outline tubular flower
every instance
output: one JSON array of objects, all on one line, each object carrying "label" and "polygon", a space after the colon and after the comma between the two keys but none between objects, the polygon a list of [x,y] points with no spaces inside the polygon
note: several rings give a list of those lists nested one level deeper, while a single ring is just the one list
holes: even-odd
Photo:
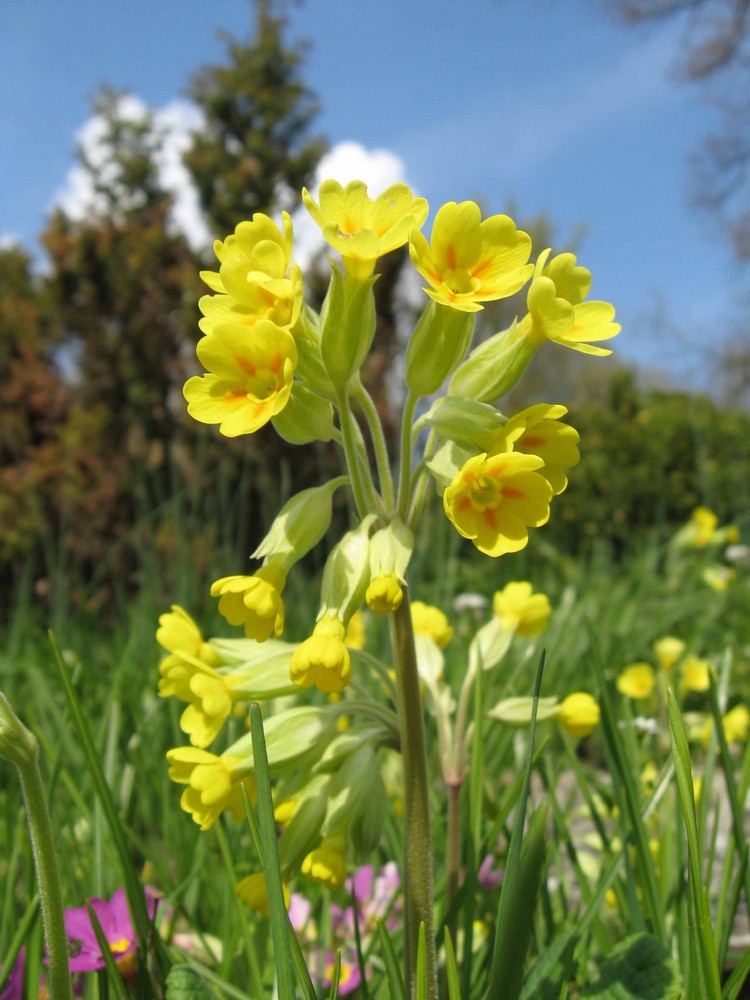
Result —
[{"label": "tubular flower", "polygon": [[197,355],[209,374],[191,377],[184,386],[184,393],[190,415],[200,422],[220,425],[221,433],[229,437],[255,432],[283,409],[289,398],[298,355],[294,339],[289,331],[266,319],[257,321],[251,332],[237,322],[219,326],[210,334],[202,338],[197,345]]},{"label": "tubular flower", "polygon": [[324,839],[318,847],[306,855],[301,866],[301,874],[313,882],[321,883],[331,889],[339,889],[344,883],[346,878],[345,839],[343,835],[337,834]]},{"label": "tubular flower", "polygon": [[[249,875],[238,882],[234,891],[235,896],[244,902],[252,909],[260,913],[268,919],[270,915],[265,876],[262,872]],[[289,909],[291,898],[289,890],[286,884],[282,882],[282,890],[285,906]]]},{"label": "tubular flower", "polygon": [[[160,616],[158,629],[156,635],[157,642],[171,654],[184,654],[200,660],[209,667],[216,665],[219,661],[219,657],[209,643],[205,642],[198,626],[188,613],[178,605],[172,605],[171,611]],[[164,662],[172,658],[168,657]]]},{"label": "tubular flower", "polygon": [[537,636],[547,625],[552,612],[547,595],[532,592],[532,585],[528,582],[511,582],[501,591],[496,592],[493,599],[493,612],[500,620],[504,630],[511,631],[520,636],[527,637]]},{"label": "tubular flower", "polygon": [[424,198],[415,197],[406,184],[394,184],[375,199],[369,197],[365,183],[358,180],[352,181],[343,188],[336,180],[326,180],[319,187],[319,205],[305,188],[302,192],[302,198],[309,213],[319,226],[326,241],[341,253],[346,271],[356,277],[365,278],[372,274],[376,260],[406,243],[412,228],[421,226],[427,217],[428,205]]},{"label": "tubular flower", "polygon": [[367,589],[365,597],[367,605],[372,611],[386,613],[398,610],[403,600],[403,591],[396,573],[393,572],[387,575],[380,575],[372,579]]},{"label": "tubular flower", "polygon": [[335,615],[325,614],[316,624],[310,637],[300,644],[292,657],[290,668],[290,677],[293,682],[304,689],[314,686],[323,693],[341,692],[348,684],[351,676],[351,658],[345,643],[346,627],[341,619]]},{"label": "tubular flower", "polygon": [[245,815],[241,787],[245,787],[252,801],[255,793],[254,777],[243,778],[237,767],[243,762],[238,758],[226,755],[218,756],[201,749],[189,747],[181,747],[168,751],[169,777],[177,783],[187,785],[180,800],[181,806],[203,830],[210,828],[226,808],[237,822]]},{"label": "tubular flower", "polygon": [[483,309],[481,302],[497,300],[512,295],[524,285],[534,270],[528,261],[531,250],[531,239],[525,232],[517,230],[514,221],[505,215],[491,216],[482,222],[479,206],[471,200],[459,203],[450,202],[440,207],[433,225],[431,246],[417,228],[410,234],[410,253],[413,264],[431,287],[423,289],[433,300],[464,312],[475,312]]},{"label": "tubular flower", "polygon": [[541,473],[550,484],[555,495],[562,493],[567,486],[566,470],[578,464],[580,457],[578,448],[579,434],[574,428],[558,420],[567,413],[567,408],[561,405],[536,404],[521,411],[512,417],[494,437],[488,449],[489,455],[511,449],[519,453],[537,455],[545,462]]},{"label": "tubular flower", "polygon": [[413,628],[415,635],[425,635],[431,638],[439,648],[445,648],[452,639],[454,631],[445,614],[435,606],[428,605],[421,601],[415,601],[411,603],[410,609]]},{"label": "tubular flower", "polygon": [[180,728],[189,735],[194,746],[205,747],[217,736],[230,712],[235,699],[233,688],[241,680],[229,674],[224,675],[197,661],[174,655],[164,659],[160,665],[159,697],[174,696],[188,704],[180,719]]},{"label": "tubular flower", "polygon": [[214,582],[211,588],[211,596],[219,597],[219,612],[233,626],[244,626],[246,636],[262,643],[273,633],[278,636],[282,633],[284,625],[284,608],[281,596],[286,580],[286,572],[277,560],[270,560],[250,576],[233,576],[222,578]]},{"label": "tubular flower", "polygon": [[469,459],[445,491],[443,498],[445,513],[461,535],[470,539],[478,549],[488,555],[495,557],[524,548],[528,541],[528,528],[543,525],[549,519],[549,506],[553,491],[548,481],[538,471],[545,463],[537,456],[510,452],[489,457],[483,453]]},{"label": "tubular flower", "polygon": [[590,694],[579,692],[570,695],[562,702],[556,712],[556,720],[568,734],[574,736],[588,736],[598,723],[600,716],[600,709],[596,701]]},{"label": "tubular flower", "polygon": [[655,682],[654,670],[650,664],[645,662],[638,662],[627,665],[617,678],[616,685],[620,692],[630,698],[639,700],[648,698],[654,688]]},{"label": "tubular flower", "polygon": [[538,257],[534,275],[527,296],[528,313],[519,324],[519,334],[525,333],[530,343],[536,347],[549,340],[590,355],[605,356],[612,354],[611,350],[595,346],[595,342],[613,338],[620,330],[620,325],[614,322],[615,309],[611,304],[601,301],[581,301],[588,290],[590,276],[586,269],[575,267],[575,257],[571,254],[559,255],[566,258],[562,265],[556,265],[557,257],[546,263],[551,250],[546,250]]}]

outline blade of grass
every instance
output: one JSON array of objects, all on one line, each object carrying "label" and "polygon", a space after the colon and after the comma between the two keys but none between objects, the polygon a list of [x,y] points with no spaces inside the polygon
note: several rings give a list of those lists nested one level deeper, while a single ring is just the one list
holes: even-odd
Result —
[{"label": "blade of grass", "polygon": [[444,940],[446,964],[446,978],[447,984],[448,1000],[461,1000],[460,986],[458,972],[455,955],[450,935],[447,931],[444,935]]},{"label": "blade of grass", "polygon": [[129,1000],[128,992],[107,938],[102,928],[91,902],[87,898],[85,905],[99,948],[106,970],[107,986],[111,985],[117,1000]]},{"label": "blade of grass", "polygon": [[39,898],[36,894],[29,903],[17,929],[9,949],[0,965],[0,994],[1,994],[10,976],[19,953],[39,912]]},{"label": "blade of grass", "polygon": [[401,971],[401,966],[392,941],[383,920],[377,918],[377,925],[382,947],[382,959],[384,964],[387,983],[391,1000],[407,1000],[406,988]]},{"label": "blade of grass", "polygon": [[257,797],[258,828],[263,850],[263,863],[268,901],[279,1000],[295,1000],[294,973],[288,930],[288,916],[284,899],[277,845],[277,835],[273,805],[270,776],[260,706],[256,703],[250,703],[249,711],[255,769]]},{"label": "blade of grass", "polygon": [[721,995],[713,930],[710,920],[707,894],[703,885],[701,867],[701,856],[694,799],[693,783],[687,734],[679,707],[671,688],[668,692],[668,718],[676,778],[688,845],[688,877],[691,912],[691,950],[696,955],[698,971],[698,983],[692,982],[691,989],[700,991],[694,995],[717,1000]]}]

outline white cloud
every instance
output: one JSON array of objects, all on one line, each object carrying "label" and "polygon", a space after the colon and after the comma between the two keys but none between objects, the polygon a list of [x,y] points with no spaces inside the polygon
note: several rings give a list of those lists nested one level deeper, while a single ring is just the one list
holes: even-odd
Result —
[{"label": "white cloud", "polygon": [[[155,129],[163,137],[156,158],[160,184],[174,196],[172,223],[196,250],[211,246],[211,236],[200,209],[196,191],[181,157],[190,145],[192,133],[202,125],[202,115],[195,106],[185,101],[174,101],[152,112]],[[69,171],[64,183],[53,198],[53,206],[58,206],[74,219],[79,220],[108,211],[107,201],[95,191],[90,172],[77,163]],[[102,179],[116,190],[118,182],[118,167],[111,154],[111,148],[106,139],[107,125],[102,116],[97,114],[90,117],[76,134],[76,143],[90,163],[100,171]],[[144,122],[150,113],[147,105],[136,96],[125,95],[119,99],[119,113],[123,119],[135,122]]]}]

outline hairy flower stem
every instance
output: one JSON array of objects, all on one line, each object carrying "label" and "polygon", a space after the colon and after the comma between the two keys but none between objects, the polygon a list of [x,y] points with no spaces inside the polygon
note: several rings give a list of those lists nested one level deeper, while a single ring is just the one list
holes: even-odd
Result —
[{"label": "hairy flower stem", "polygon": [[[447,888],[446,911],[449,912],[456,897],[460,886],[461,832],[460,802],[462,783],[461,778],[447,782],[447,848],[446,853],[447,875]],[[457,917],[454,916],[448,928],[455,949],[457,932]]]},{"label": "hairy flower stem", "polygon": [[47,980],[49,995],[57,1000],[73,1000],[59,871],[55,846],[39,761],[40,753],[38,740],[18,719],[6,698],[0,692],[0,755],[12,761],[18,769],[26,810],[38,886],[43,925],[48,957]]},{"label": "hairy flower stem", "polygon": [[428,794],[428,775],[423,714],[408,590],[405,586],[402,605],[392,616],[392,640],[398,692],[398,703],[404,782],[405,854],[404,872],[405,890],[405,956],[406,978],[412,998],[416,987],[416,960],[420,924],[424,924],[426,947],[426,1000],[438,1000],[433,918],[432,863]]}]

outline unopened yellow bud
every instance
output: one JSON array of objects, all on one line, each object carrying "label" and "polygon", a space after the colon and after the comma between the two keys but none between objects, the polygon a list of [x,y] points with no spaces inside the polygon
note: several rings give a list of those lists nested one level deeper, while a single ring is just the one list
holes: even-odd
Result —
[{"label": "unopened yellow bud", "polygon": [[322,884],[331,889],[340,888],[344,883],[347,872],[344,854],[346,845],[344,836],[336,835],[325,838],[318,847],[306,855],[301,865],[301,873],[311,881]]},{"label": "unopened yellow bud", "polygon": [[384,576],[378,576],[370,582],[365,597],[367,605],[372,611],[386,613],[398,610],[403,600],[403,591],[395,573]]},{"label": "unopened yellow bud", "polygon": [[316,624],[312,635],[299,646],[293,655],[290,667],[290,676],[293,682],[304,689],[314,686],[323,693],[339,692],[348,685],[351,675],[351,658],[344,641],[346,630],[342,621],[337,617],[325,614]]},{"label": "unopened yellow bud", "polygon": [[600,709],[596,701],[590,694],[580,692],[569,695],[560,705],[556,714],[557,721],[569,735],[581,737],[589,735],[598,723],[600,718]]}]

